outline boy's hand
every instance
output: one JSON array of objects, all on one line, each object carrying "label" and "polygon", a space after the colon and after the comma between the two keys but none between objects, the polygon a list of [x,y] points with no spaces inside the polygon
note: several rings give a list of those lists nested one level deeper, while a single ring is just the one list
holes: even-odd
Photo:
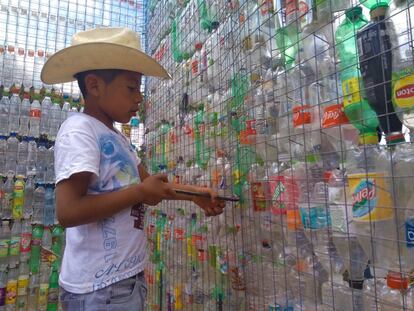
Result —
[{"label": "boy's hand", "polygon": [[175,193],[171,186],[168,182],[168,178],[166,174],[158,174],[149,176],[142,182],[141,186],[141,190],[143,193],[144,199],[142,203],[152,206],[159,204],[162,200],[169,199],[174,197]]},{"label": "boy's hand", "polygon": [[193,202],[198,205],[198,206],[204,210],[206,216],[214,216],[218,215],[222,213],[225,206],[225,201],[219,200],[216,199],[217,195],[218,195],[216,191],[210,188],[198,188],[197,191],[202,192],[209,193],[210,197],[210,198],[205,197],[193,196]]}]

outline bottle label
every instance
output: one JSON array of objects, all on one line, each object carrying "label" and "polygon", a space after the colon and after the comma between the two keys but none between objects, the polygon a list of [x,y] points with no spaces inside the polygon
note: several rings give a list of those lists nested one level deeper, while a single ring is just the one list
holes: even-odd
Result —
[{"label": "bottle label", "polygon": [[24,184],[16,182],[16,184],[14,190],[14,196],[12,213],[14,219],[21,219],[23,210],[24,198]]},{"label": "bottle label", "polygon": [[322,122],[322,128],[326,129],[327,128],[338,126],[340,125],[349,123],[348,119],[345,114],[343,110],[343,106],[342,104],[338,104],[336,105],[332,105],[325,108],[324,111]]},{"label": "bottle label", "polygon": [[262,16],[269,15],[267,14],[272,14],[274,11],[273,4],[273,0],[259,0],[260,10]]},{"label": "bottle label", "polygon": [[33,118],[41,118],[41,110],[36,108],[34,109],[30,109],[30,114],[29,116]]},{"label": "bottle label", "polygon": [[[414,74],[412,73],[413,69],[410,68],[399,73],[393,76],[393,80],[395,81],[393,84],[393,90],[392,94],[393,98],[393,103],[399,108],[410,108],[414,107]],[[407,71],[411,71],[408,74]]]},{"label": "bottle label", "polygon": [[405,223],[406,233],[406,244],[407,248],[414,248],[414,217],[410,217],[412,218],[408,218]]},{"label": "bottle label", "polygon": [[17,280],[10,280],[7,282],[6,289],[6,305],[9,304],[14,304],[16,303],[17,293]]},{"label": "bottle label", "polygon": [[343,104],[345,108],[349,105],[361,102],[361,96],[359,83],[360,81],[357,76],[353,78],[349,79],[342,82],[343,100]]},{"label": "bottle label", "polygon": [[0,258],[3,258],[8,256],[8,253],[10,240],[9,240],[3,239],[5,240],[0,240]]},{"label": "bottle label", "polygon": [[27,232],[22,234],[20,242],[20,252],[23,253],[28,253],[30,252],[30,248],[31,238],[32,237],[31,233]]},{"label": "bottle label", "polygon": [[350,174],[348,177],[350,189],[352,196],[352,214],[355,221],[365,222],[386,220],[393,218],[393,206],[389,189],[385,175],[381,173],[370,173],[366,174]]},{"label": "bottle label", "polygon": [[4,211],[10,211],[12,209],[13,203],[13,193],[6,193],[8,192],[4,193],[4,197],[2,209]]},{"label": "bottle label", "polygon": [[175,227],[174,232],[174,236],[176,240],[178,240],[183,241],[185,238],[185,232],[183,228]]},{"label": "bottle label", "polygon": [[49,284],[47,283],[41,283],[39,287],[39,291],[38,302],[39,306],[46,306],[47,304],[48,296]]},{"label": "bottle label", "polygon": [[298,201],[299,194],[299,190],[296,184],[292,178],[287,178],[282,175],[277,175],[269,177],[269,184],[271,197],[272,207],[272,213],[275,215],[285,214],[287,209],[294,209]]},{"label": "bottle label", "polygon": [[54,304],[58,303],[59,294],[58,292],[58,288],[49,288],[48,295],[48,304]]},{"label": "bottle label", "polygon": [[269,185],[267,182],[252,182],[251,185],[251,193],[253,204],[253,208],[255,212],[265,211],[267,208],[267,204],[270,200],[270,196]]},{"label": "bottle label", "polygon": [[13,236],[15,237],[11,237],[10,244],[10,256],[18,256],[20,252],[20,237],[18,236]]},{"label": "bottle label", "polygon": [[310,124],[312,120],[310,111],[308,110],[310,107],[309,105],[305,105],[303,106],[297,106],[293,108],[293,123],[294,127],[302,127],[303,125]]},{"label": "bottle label", "polygon": [[29,283],[29,275],[21,275],[23,276],[19,276],[18,281],[18,296],[26,296],[27,292],[27,290]]},{"label": "bottle label", "polygon": [[[345,233],[348,231],[347,228],[347,219],[346,206],[344,205],[337,205],[331,204],[329,208],[330,208],[331,219],[332,223],[332,229],[336,232],[341,233]],[[349,218],[353,214],[348,214]]]},{"label": "bottle label", "polygon": [[304,207],[300,208],[300,214],[303,226],[306,229],[321,229],[326,228],[331,226],[331,217],[327,206],[317,206],[315,207]]}]

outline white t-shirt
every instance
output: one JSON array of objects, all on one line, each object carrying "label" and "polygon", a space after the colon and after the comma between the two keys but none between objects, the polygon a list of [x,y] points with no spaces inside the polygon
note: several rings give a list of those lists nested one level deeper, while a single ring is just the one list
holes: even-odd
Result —
[{"label": "white t-shirt", "polygon": [[[80,294],[94,291],[137,274],[143,270],[146,260],[146,242],[145,233],[133,227],[135,218],[131,216],[131,208],[127,208],[110,218],[97,222],[66,229],[66,247],[64,253],[59,283],[67,291]],[[55,145],[55,165],[56,183],[69,178],[73,174],[81,172],[93,172],[93,177],[88,189],[88,194],[98,194],[115,191],[132,184],[139,183],[140,179],[137,166],[140,162],[132,148],[128,139],[119,132],[111,130],[95,118],[79,112],[65,121],[60,128]]]}]

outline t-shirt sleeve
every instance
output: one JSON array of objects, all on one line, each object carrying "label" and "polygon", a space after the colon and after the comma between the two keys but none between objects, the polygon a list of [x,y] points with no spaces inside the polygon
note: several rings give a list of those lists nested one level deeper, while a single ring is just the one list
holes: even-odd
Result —
[{"label": "t-shirt sleeve", "polygon": [[56,184],[63,180],[68,179],[72,174],[83,172],[90,172],[99,177],[99,172],[100,154],[98,142],[93,136],[93,135],[83,131],[76,131],[72,131],[60,134],[55,143],[55,180]]}]

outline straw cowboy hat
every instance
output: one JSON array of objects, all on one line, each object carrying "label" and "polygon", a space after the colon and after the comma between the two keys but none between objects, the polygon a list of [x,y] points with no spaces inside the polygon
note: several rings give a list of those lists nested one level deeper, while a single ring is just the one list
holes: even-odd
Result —
[{"label": "straw cowboy hat", "polygon": [[97,28],[76,33],[72,39],[72,45],[57,52],[50,57],[42,68],[41,79],[45,84],[52,84],[70,82],[76,80],[74,75],[80,72],[91,70],[104,69],[120,69],[138,72],[144,75],[165,78],[170,78],[168,72],[154,59],[144,53],[141,49],[141,44],[139,35],[135,32],[126,28]]}]

